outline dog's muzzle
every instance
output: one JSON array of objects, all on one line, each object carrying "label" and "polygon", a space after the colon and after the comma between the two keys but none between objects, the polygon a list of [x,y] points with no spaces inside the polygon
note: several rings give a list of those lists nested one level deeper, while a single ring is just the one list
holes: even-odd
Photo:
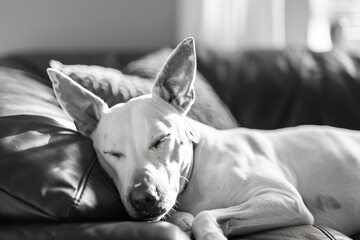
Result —
[{"label": "dog's muzzle", "polygon": [[139,220],[150,220],[155,219],[160,217],[166,213],[167,209],[163,206],[161,197],[158,190],[155,186],[147,184],[146,182],[140,182],[136,184],[131,190],[129,196],[129,201],[131,205],[135,211],[135,218]]}]

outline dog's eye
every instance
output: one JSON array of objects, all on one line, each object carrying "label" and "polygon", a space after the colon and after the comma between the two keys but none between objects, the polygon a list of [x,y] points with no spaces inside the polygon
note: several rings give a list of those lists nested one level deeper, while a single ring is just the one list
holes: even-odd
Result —
[{"label": "dog's eye", "polygon": [[124,157],[124,154],[116,152],[106,151],[104,151],[104,154],[115,158],[117,159],[121,159],[120,158]]},{"label": "dog's eye", "polygon": [[167,134],[165,135],[164,135],[157,140],[152,144],[151,148],[153,148],[157,149],[170,135],[171,134]]}]

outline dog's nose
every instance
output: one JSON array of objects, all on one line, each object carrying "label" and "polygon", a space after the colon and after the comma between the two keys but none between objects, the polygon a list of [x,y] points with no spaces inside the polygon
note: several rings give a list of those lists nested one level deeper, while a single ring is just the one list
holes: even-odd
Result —
[{"label": "dog's nose", "polygon": [[145,186],[140,186],[142,187],[133,188],[131,192],[130,191],[129,199],[132,206],[137,210],[144,212],[152,212],[150,211],[157,207],[159,201],[159,197],[156,190],[153,190]]}]

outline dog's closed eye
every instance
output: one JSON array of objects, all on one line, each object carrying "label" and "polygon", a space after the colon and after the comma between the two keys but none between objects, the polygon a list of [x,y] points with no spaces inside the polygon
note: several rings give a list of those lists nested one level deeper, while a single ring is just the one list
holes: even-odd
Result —
[{"label": "dog's closed eye", "polygon": [[157,149],[164,141],[170,137],[170,133],[166,134],[161,136],[162,137],[157,138],[157,140],[153,143],[151,144],[150,149],[153,148]]},{"label": "dog's closed eye", "polygon": [[109,151],[104,151],[104,154],[111,157],[118,159],[120,159],[124,157],[125,155],[121,153],[117,152]]}]

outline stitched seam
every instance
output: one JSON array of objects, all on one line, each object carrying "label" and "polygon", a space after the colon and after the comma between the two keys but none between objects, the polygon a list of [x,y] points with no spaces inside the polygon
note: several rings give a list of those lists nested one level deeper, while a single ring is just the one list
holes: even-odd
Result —
[{"label": "stitched seam", "polygon": [[336,240],[336,238],[328,231],[327,230],[320,227],[316,225],[312,225],[319,230],[330,239],[332,240]]},{"label": "stitched seam", "polygon": [[81,179],[80,180],[79,184],[74,193],[72,199],[72,204],[69,208],[66,215],[68,220],[71,220],[77,208],[77,207],[81,201],[85,188],[86,185],[96,162],[96,158],[94,156],[92,159],[85,170],[83,175]]}]

